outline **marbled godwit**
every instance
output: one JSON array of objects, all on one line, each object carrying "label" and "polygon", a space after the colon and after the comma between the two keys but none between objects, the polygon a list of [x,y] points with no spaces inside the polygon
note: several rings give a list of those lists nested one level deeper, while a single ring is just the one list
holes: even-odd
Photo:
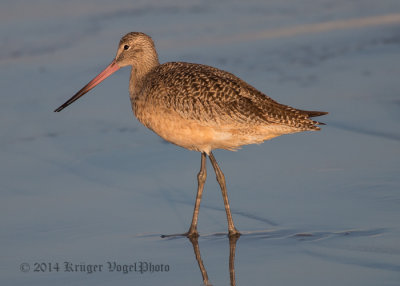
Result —
[{"label": "marbled godwit", "polygon": [[226,190],[225,178],[212,152],[215,149],[235,150],[243,145],[259,143],[281,135],[298,132],[319,130],[318,124],[324,124],[309,118],[327,114],[327,112],[300,110],[278,103],[237,77],[228,72],[205,65],[181,62],[172,62],[160,64],[152,39],[144,33],[132,32],[124,36],[120,41],[116,56],[109,66],[54,112],[59,112],[90,90],[120,68],[126,66],[131,66],[129,91],[133,111],[140,122],[167,141],[187,149],[201,152],[201,167],[197,176],[198,180],[198,188],[190,230],[183,235],[190,236],[198,236],[197,226],[199,209],[204,185],[206,178],[206,157],[209,156],[222,192],[228,223],[229,236],[240,234],[235,227],[232,218]]}]

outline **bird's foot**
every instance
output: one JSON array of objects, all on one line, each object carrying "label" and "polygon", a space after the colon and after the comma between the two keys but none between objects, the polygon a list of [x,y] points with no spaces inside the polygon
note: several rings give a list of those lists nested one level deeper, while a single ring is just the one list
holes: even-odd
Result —
[{"label": "bird's foot", "polygon": [[191,228],[188,232],[185,233],[185,236],[189,238],[198,238],[199,236],[199,234],[196,228],[194,229]]},{"label": "bird's foot", "polygon": [[238,237],[242,234],[235,228],[231,229],[230,228],[228,235],[230,237]]},{"label": "bird's foot", "polygon": [[161,235],[161,238],[175,237],[180,236],[184,236],[190,238],[198,238],[199,236],[199,232],[198,234],[197,228],[193,228],[191,227],[188,232],[175,234],[165,235]]},{"label": "bird's foot", "polygon": [[[161,235],[161,238],[167,238],[183,236],[188,238],[191,239],[197,239],[199,236],[199,232],[198,234],[197,228],[190,228],[189,231],[185,232],[186,233],[181,233],[165,235]],[[230,238],[236,237],[240,237],[241,233],[235,228],[231,229],[230,229],[228,233],[228,237],[232,237]]]}]

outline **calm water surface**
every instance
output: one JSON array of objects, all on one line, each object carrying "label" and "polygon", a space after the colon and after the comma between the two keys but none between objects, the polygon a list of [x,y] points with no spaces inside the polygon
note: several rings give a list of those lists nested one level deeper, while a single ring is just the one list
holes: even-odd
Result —
[{"label": "calm water surface", "polygon": [[[399,285],[400,281],[400,95],[400,5],[398,1],[256,1],[166,1],[160,4],[156,1],[21,1],[0,1],[1,70],[0,125],[1,130],[0,151],[0,243],[1,247],[0,280],[2,285],[201,285],[205,280],[214,285],[357,285]],[[222,199],[210,165],[199,217],[200,238],[195,242],[183,237],[164,239],[159,235],[186,231],[190,224],[196,188],[196,175],[200,166],[200,155],[166,143],[138,123],[132,114],[128,94],[129,69],[122,70],[60,114],[51,112],[86,83],[113,59],[120,36],[130,31],[144,31],[154,38],[161,61],[188,61],[212,65],[232,72],[280,102],[300,108],[328,111],[322,131],[282,136],[258,146],[247,146],[238,152],[214,151],[227,179],[228,192],[236,226],[244,234],[236,241],[229,241]]]}]

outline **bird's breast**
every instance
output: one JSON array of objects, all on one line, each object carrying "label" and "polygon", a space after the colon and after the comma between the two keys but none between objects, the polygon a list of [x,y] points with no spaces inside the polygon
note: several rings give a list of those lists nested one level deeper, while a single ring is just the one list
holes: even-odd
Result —
[{"label": "bird's breast", "polygon": [[249,128],[245,126],[229,125],[218,126],[210,125],[200,121],[184,118],[172,109],[158,107],[153,105],[146,104],[145,102],[139,100],[133,104],[133,109],[136,116],[141,123],[153,131],[165,140],[181,147],[191,150],[209,153],[214,149],[218,149],[235,150],[244,145],[256,143],[261,143],[274,137],[281,135],[279,131],[275,127],[271,126],[267,129],[261,126],[259,127]]}]

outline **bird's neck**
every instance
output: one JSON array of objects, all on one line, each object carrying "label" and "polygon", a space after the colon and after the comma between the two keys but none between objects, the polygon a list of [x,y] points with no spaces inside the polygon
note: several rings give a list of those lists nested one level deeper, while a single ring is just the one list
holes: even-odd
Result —
[{"label": "bird's neck", "polygon": [[143,59],[140,63],[133,65],[132,66],[130,78],[130,85],[129,89],[131,97],[136,96],[139,94],[146,80],[146,76],[157,66],[159,65],[158,57],[156,53],[153,55]]}]

